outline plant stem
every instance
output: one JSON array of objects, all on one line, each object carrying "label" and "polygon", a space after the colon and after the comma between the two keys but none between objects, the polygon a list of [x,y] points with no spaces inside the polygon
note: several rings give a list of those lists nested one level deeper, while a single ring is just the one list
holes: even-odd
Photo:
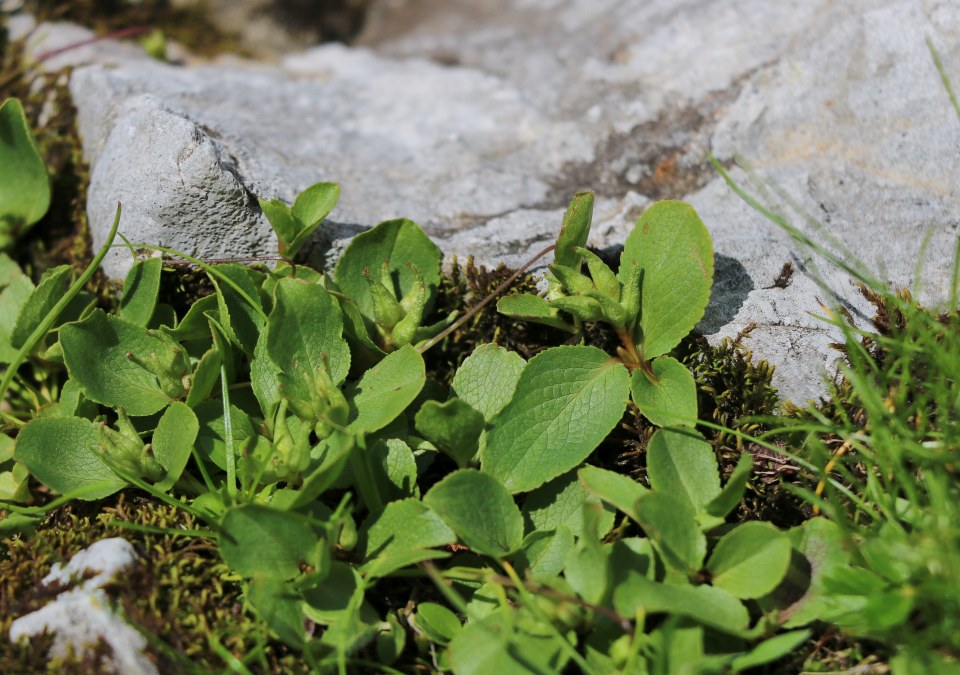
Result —
[{"label": "plant stem", "polygon": [[122,208],[120,203],[118,203],[115,219],[105,242],[91,262],[80,276],[71,286],[64,295],[48,313],[23,344],[7,368],[0,385],[0,401],[5,400],[10,386],[20,366],[41,339],[47,334],[62,312],[92,277],[111,248],[119,226]]}]

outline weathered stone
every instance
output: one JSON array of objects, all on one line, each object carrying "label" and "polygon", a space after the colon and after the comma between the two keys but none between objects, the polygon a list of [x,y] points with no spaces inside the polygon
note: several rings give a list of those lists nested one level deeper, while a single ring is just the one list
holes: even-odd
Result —
[{"label": "weathered stone", "polygon": [[13,620],[8,637],[14,641],[47,633],[55,636],[47,657],[51,659],[63,659],[70,655],[81,658],[92,656],[102,642],[108,649],[100,664],[100,671],[139,675],[155,675],[159,670],[143,652],[147,645],[145,637],[117,616],[111,608],[111,602],[103,588],[136,563],[136,554],[131,544],[124,539],[112,538],[98,541],[76,555],[63,567],[58,562],[42,581],[44,587],[61,590],[52,602],[38,610]]},{"label": "weathered stone", "polygon": [[[206,257],[268,253],[274,244],[254,196],[288,199],[316,180],[340,181],[344,196],[315,247],[319,257],[331,241],[387,218],[407,216],[421,223],[447,252],[514,264],[551,242],[568,197],[579,188],[599,191],[593,243],[603,247],[621,243],[631,223],[652,198],[684,198],[695,204],[714,236],[718,271],[713,300],[700,328],[713,340],[736,334],[755,321],[747,344],[778,366],[776,383],[786,397],[799,401],[822,392],[823,364],[836,356],[828,345],[837,336],[811,315],[838,301],[855,312],[867,312],[848,274],[808,260],[808,252],[742,202],[709,166],[708,150],[729,167],[737,154],[754,163],[756,174],[825,226],[821,233],[795,213],[793,223],[832,250],[849,249],[852,259],[896,286],[912,286],[920,247],[929,231],[922,299],[933,303],[946,299],[960,210],[960,126],[923,39],[929,35],[960,82],[960,12],[949,1],[857,0],[841,3],[800,3],[613,0],[394,0],[375,3],[361,47],[323,46],[286,59],[273,68],[251,63],[181,68],[98,51],[71,79],[85,145],[93,167],[89,212],[101,242],[118,199],[125,203],[124,230],[144,226],[133,238],[155,241]],[[789,285],[774,284],[787,260],[797,269]],[[120,275],[130,258],[117,253],[107,270]],[[748,174],[734,168],[734,179],[749,186]]]}]

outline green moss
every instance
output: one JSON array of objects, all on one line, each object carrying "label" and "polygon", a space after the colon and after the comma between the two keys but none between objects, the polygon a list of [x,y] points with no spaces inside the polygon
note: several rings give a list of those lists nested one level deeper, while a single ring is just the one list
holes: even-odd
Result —
[{"label": "green moss", "polygon": [[[176,672],[188,665],[206,670],[224,668],[224,664],[207,639],[211,635],[239,659],[263,646],[261,665],[271,672],[289,672],[298,661],[282,644],[269,641],[263,628],[245,611],[240,583],[221,559],[215,539],[148,533],[127,529],[118,523],[130,523],[171,530],[196,528],[198,524],[186,512],[130,491],[104,502],[68,505],[49,514],[31,538],[6,538],[0,565],[0,633],[6,635],[13,620],[46,604],[52,594],[39,584],[54,562],[65,561],[97,540],[110,537],[123,537],[135,546],[139,561],[134,571],[107,589],[129,622],[141,628],[151,641],[150,654],[162,672]],[[26,646],[0,641],[0,672],[92,672],[90,660],[68,659],[66,663],[46,664],[47,637]]]}]

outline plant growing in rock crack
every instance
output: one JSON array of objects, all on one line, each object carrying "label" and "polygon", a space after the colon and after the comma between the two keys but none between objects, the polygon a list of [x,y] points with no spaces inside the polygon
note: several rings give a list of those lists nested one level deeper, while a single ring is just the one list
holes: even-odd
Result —
[{"label": "plant growing in rock crack", "polygon": [[[631,373],[630,385],[633,401],[653,425],[694,425],[697,415],[696,389],[692,375],[677,359],[666,355],[691,331],[702,316],[708,303],[713,276],[713,251],[709,233],[692,207],[682,202],[664,201],[654,204],[641,217],[627,239],[616,274],[598,255],[585,248],[591,225],[594,198],[592,192],[577,193],[567,210],[556,244],[554,263],[548,268],[546,298],[530,294],[506,296],[497,303],[500,313],[579,333],[584,322],[602,322],[612,326],[619,338],[618,359]],[[580,360],[572,353],[565,357],[572,363]],[[590,359],[587,351],[578,352]]]},{"label": "plant growing in rock crack", "polygon": [[[730,528],[724,522],[743,494],[752,461],[745,456],[723,487],[712,448],[689,427],[697,416],[665,354],[690,329],[704,309],[711,275],[710,243],[691,208],[675,203],[656,205],[643,216],[627,244],[619,277],[583,248],[589,228],[591,195],[577,195],[561,231],[547,299],[521,299],[545,309],[538,318],[556,322],[609,321],[624,339],[617,356],[586,346],[557,346],[529,359],[489,343],[476,348],[457,369],[448,388],[428,381],[424,355],[453,317],[424,327],[440,280],[440,252],[417,225],[407,220],[388,221],[353,240],[330,277],[285,263],[273,270],[195,261],[209,274],[214,290],[181,314],[157,301],[163,260],[137,260],[129,271],[116,313],[84,307],[53,331],[62,306],[30,298],[31,312],[47,313],[16,355],[38,354],[62,364],[67,376],[56,403],[37,411],[0,450],[0,462],[12,458],[63,499],[99,499],[131,485],[188,512],[203,524],[188,535],[214,540],[221,556],[243,582],[246,602],[270,633],[319,672],[380,665],[430,661],[459,674],[575,667],[585,672],[675,671],[684,668],[740,670],[776,659],[809,635],[804,629],[776,636],[776,612],[758,601],[785,583],[795,541],[768,524],[750,523]],[[631,392],[646,416],[666,426],[649,441],[649,489],[622,475],[584,463],[622,416]],[[305,191],[292,207],[267,202],[284,254],[291,255],[331,208],[338,189],[322,183]],[[440,595],[421,602],[412,586],[409,604],[386,608],[380,597],[404,585],[435,584]],[[33,525],[60,500],[36,508],[4,504],[17,518],[2,521],[7,532]],[[26,500],[21,467],[6,497]],[[671,291],[696,299],[683,308],[656,295]],[[670,252],[690,267],[680,276],[670,269]],[[640,530],[615,525],[616,510]],[[719,634],[730,644],[717,649]]]}]

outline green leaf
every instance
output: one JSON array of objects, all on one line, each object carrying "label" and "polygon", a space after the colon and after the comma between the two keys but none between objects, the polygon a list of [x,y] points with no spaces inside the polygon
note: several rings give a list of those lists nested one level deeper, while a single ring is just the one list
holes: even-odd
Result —
[{"label": "green leaf", "polygon": [[655,490],[649,493],[638,501],[635,507],[636,519],[647,535],[655,544],[668,565],[681,572],[688,575],[695,573],[701,568],[706,552],[706,539],[697,524],[692,506],[681,496],[668,492]]},{"label": "green leaf", "polygon": [[466,545],[478,552],[496,558],[504,557],[519,547],[523,537],[523,519],[511,495],[499,482],[489,475],[473,470],[458,470],[448,475],[430,489],[424,497],[424,503],[437,513],[457,534]]},{"label": "green leaf", "polygon": [[19,433],[14,455],[15,459],[27,466],[35,478],[45,485],[61,494],[103,482],[103,488],[83,495],[82,499],[91,500],[105,497],[124,487],[125,483],[102,462],[99,455],[100,432],[97,424],[77,417],[38,418],[27,424]]},{"label": "green leaf", "polygon": [[325,360],[333,382],[339,384],[344,380],[349,369],[349,349],[342,337],[342,320],[338,305],[330,294],[319,285],[289,278],[278,281],[274,308],[269,317],[267,351],[271,359],[286,373],[297,374],[299,364],[310,374],[322,367]]},{"label": "green leaf", "polygon": [[[529,527],[535,530],[552,530],[565,525],[578,537],[584,536],[585,529],[584,507],[590,505],[600,508],[600,499],[589,492],[577,481],[577,472],[571,471],[541,486],[528,494],[525,499],[521,511]],[[601,535],[605,534],[613,526],[614,514],[610,511],[604,511],[597,523]]]},{"label": "green leaf", "polygon": [[250,580],[246,590],[245,597],[255,609],[259,618],[263,620],[285,644],[295,648],[301,648],[305,640],[304,617],[302,608],[303,598],[291,582],[277,578],[261,577]]},{"label": "green leaf", "polygon": [[382,513],[362,529],[360,539],[360,549],[364,562],[362,569],[367,576],[384,576],[395,570],[418,561],[438,557],[445,557],[447,553],[427,550],[433,547],[444,546],[456,541],[456,534],[441,518],[424,503],[414,499],[408,499],[388,503]]},{"label": "green leaf", "polygon": [[192,377],[190,389],[186,401],[187,405],[194,407],[208,399],[220,375],[223,359],[220,351],[215,344],[203,354],[198,362]]},{"label": "green leaf", "polygon": [[156,307],[162,269],[162,259],[158,257],[154,257],[144,260],[139,260],[132,266],[125,279],[118,313],[120,317],[134,324],[147,327]]},{"label": "green leaf", "polygon": [[242,265],[230,263],[217,265],[215,269],[242,290],[246,297],[240,294],[234,287],[215,276],[210,276],[217,289],[218,304],[221,320],[226,316],[229,322],[228,331],[246,354],[252,355],[256,344],[265,324],[263,317],[261,302],[256,284],[251,277],[250,270]]},{"label": "green leaf", "polygon": [[335,561],[331,564],[330,573],[322,583],[303,592],[303,607],[305,615],[313,621],[322,625],[331,625],[345,618],[351,613],[356,613],[360,605],[359,601],[363,594],[363,583],[355,569],[346,563]]},{"label": "green leaf", "polygon": [[[193,409],[199,423],[199,429],[196,441],[196,446],[203,459],[208,459],[221,469],[226,469],[226,440],[227,436],[224,415],[224,408],[222,398],[205,400]],[[235,450],[241,446],[242,441],[254,435],[255,431],[253,423],[248,415],[231,403],[230,410],[232,437],[231,442]]]},{"label": "green leaf", "polygon": [[746,654],[736,657],[731,664],[734,672],[741,672],[771,663],[791,653],[806,641],[813,634],[808,630],[796,630],[777,635],[762,642]]},{"label": "green leaf", "polygon": [[768,522],[753,521],[742,523],[720,539],[707,563],[707,568],[713,576],[712,585],[725,589],[733,595],[744,599],[757,598],[772,592],[783,579],[789,566],[791,557],[791,545],[786,535]]},{"label": "green leaf", "polygon": [[507,404],[513,396],[521,373],[527,362],[518,354],[491,343],[478,346],[463,362],[457,370],[451,383],[451,395],[459,398],[481,413],[486,421],[492,420]]},{"label": "green leaf", "polygon": [[473,459],[479,448],[479,440],[485,424],[483,415],[461,399],[452,399],[443,403],[432,401],[425,402],[416,415],[415,424],[417,432],[455,460],[459,468],[463,468]]},{"label": "green leaf", "polygon": [[555,530],[548,531],[537,529],[525,537],[516,556],[519,571],[523,572],[527,577],[538,579],[550,579],[559,575],[562,570],[568,554],[574,547],[574,536],[570,528],[565,525],[561,525]]},{"label": "green leaf", "polygon": [[20,100],[9,98],[0,107],[0,248],[8,248],[16,238],[44,216],[49,208],[51,197],[50,182],[45,163],[38,149],[24,114]]},{"label": "green leaf", "polygon": [[696,514],[705,514],[707,505],[720,494],[720,481],[716,458],[712,447],[696,432],[661,429],[652,436],[647,449],[647,467],[651,486],[655,491],[666,492],[686,501],[692,506]]},{"label": "green leaf", "polygon": [[695,426],[697,417],[697,404],[696,385],[690,370],[673,357],[664,356],[654,360],[651,364],[655,381],[651,380],[641,367],[634,371],[631,382],[632,398],[644,416],[655,426]]},{"label": "green leaf", "polygon": [[[10,280],[9,284],[5,286],[0,294],[0,317],[17,317],[28,301],[34,290],[34,285],[27,276],[22,274]],[[0,321],[0,363],[4,364],[11,363],[16,356],[18,349],[11,344],[11,332],[13,328],[13,323],[9,321]]]},{"label": "green leaf", "polygon": [[16,321],[10,335],[10,340],[13,347],[20,348],[65,294],[69,285],[71,269],[69,265],[62,265],[45,272],[36,288],[25,303],[16,317]]},{"label": "green leaf", "polygon": [[566,312],[578,318],[584,322],[589,322],[600,321],[604,319],[604,315],[603,308],[600,302],[594,298],[583,295],[576,295],[574,296],[559,297],[549,301],[551,306]]},{"label": "green leaf", "polygon": [[[174,398],[162,388],[156,372],[142,364],[153,354],[158,361],[171,362],[177,359],[177,349],[182,353],[182,349],[162,333],[145,329],[96,309],[82,322],[65,325],[60,331],[60,341],[69,375],[79,383],[85,396],[91,400],[110,407],[123,407],[130,416],[146,416],[157,412],[172,402]],[[140,364],[132,359],[134,355],[140,359]]]},{"label": "green leaf", "polygon": [[610,268],[600,257],[587,249],[582,247],[576,247],[574,251],[586,261],[592,279],[597,290],[605,295],[612,300],[618,302],[620,298],[620,284],[615,273]]},{"label": "green leaf", "polygon": [[655,204],[643,214],[626,241],[620,264],[619,276],[621,283],[628,284],[631,268],[635,265],[642,269],[641,303],[638,331],[633,332],[643,359],[651,359],[671,350],[691,331],[703,315],[709,299],[714,269],[712,242],[709,233],[692,206],[682,202],[662,201]]},{"label": "green leaf", "polygon": [[754,464],[751,454],[745,451],[741,456],[721,492],[706,505],[706,511],[709,515],[724,519],[740,503],[746,488],[749,478],[752,473]]},{"label": "green leaf", "polygon": [[310,504],[333,484],[342,473],[350,453],[354,447],[354,436],[338,431],[334,431],[330,436],[320,442],[316,447],[311,450],[311,456],[318,461],[303,478],[303,483],[293,504],[292,508],[300,508]]},{"label": "green leaf", "polygon": [[521,374],[513,399],[492,422],[483,456],[483,470],[499,480],[513,493],[531,490],[577,466],[593,451],[622,418],[629,387],[629,375],[622,365],[600,349],[586,346],[563,346],[546,350],[531,359]]},{"label": "green leaf", "polygon": [[354,300],[363,316],[373,322],[373,301],[368,283],[363,276],[363,269],[380,270],[383,262],[387,261],[390,274],[395,284],[396,297],[405,297],[420,284],[417,275],[408,264],[415,266],[425,286],[428,300],[424,311],[430,311],[430,301],[440,283],[440,266],[442,255],[439,249],[415,222],[405,219],[382,222],[372,229],[354,237],[338,261],[334,271],[334,279],[341,291]]},{"label": "green leaf", "polygon": [[582,536],[577,542],[574,548],[568,553],[563,570],[564,577],[578,596],[588,603],[597,605],[603,604],[610,588],[611,572],[609,554],[609,549],[604,549],[597,538],[592,536]]},{"label": "green leaf", "polygon": [[446,645],[462,628],[460,621],[455,613],[442,605],[430,602],[423,602],[418,604],[414,620],[416,625],[431,641],[441,645]]},{"label": "green leaf", "polygon": [[453,671],[457,675],[520,675],[564,672],[565,658],[559,640],[551,633],[532,633],[525,624],[519,626],[516,618],[505,612],[494,612],[479,620],[467,623],[451,642],[448,648],[448,652]]},{"label": "green leaf", "polygon": [[223,519],[219,536],[221,556],[231,568],[244,577],[259,577],[279,579],[289,579],[300,573],[300,564],[308,560],[317,538],[308,522],[302,517],[291,513],[256,504],[248,504],[229,509]]},{"label": "green leaf", "polygon": [[289,257],[294,256],[306,240],[333,209],[339,200],[340,194],[340,186],[335,183],[325,183],[321,182],[308,187],[298,195],[291,210],[292,215],[297,222],[298,230],[283,253]]},{"label": "green leaf", "polygon": [[557,310],[549,304],[547,300],[539,296],[530,294],[516,294],[504,296],[497,301],[497,311],[502,314],[517,319],[535,322],[570,332],[575,332],[576,328],[568,322],[560,317]]},{"label": "green leaf", "polygon": [[594,202],[594,192],[579,192],[574,196],[565,213],[561,229],[557,239],[555,254],[555,263],[576,270],[580,269],[582,260],[580,255],[575,249],[586,245],[591,226]]},{"label": "green leaf", "polygon": [[417,469],[415,457],[411,449],[402,439],[388,439],[375,442],[369,451],[374,477],[379,491],[384,501],[388,501],[410,497],[419,497],[419,491],[416,483],[417,475]]},{"label": "green leaf", "polygon": [[281,254],[285,254],[288,247],[296,235],[298,229],[298,225],[288,205],[281,200],[277,199],[266,200],[258,199],[260,207],[270,223],[279,241],[278,249]]},{"label": "green leaf", "polygon": [[784,627],[789,628],[803,626],[836,610],[839,600],[827,587],[827,579],[843,570],[852,569],[849,564],[851,556],[847,548],[848,542],[847,535],[839,525],[825,518],[817,517],[809,520],[789,532],[796,550],[806,558],[810,568],[810,582],[806,593],[793,605],[783,613]]},{"label": "green leaf", "polygon": [[634,508],[638,500],[649,492],[643,485],[626,475],[588,465],[580,469],[577,474],[581,485],[588,491],[603,501],[610,504],[627,515],[636,518]]},{"label": "green leaf", "polygon": [[183,403],[175,402],[164,412],[151,439],[154,457],[167,472],[163,480],[156,485],[157,489],[168,490],[180,477],[191,455],[199,430],[199,422],[192,409]]},{"label": "green leaf", "polygon": [[709,586],[669,585],[652,581],[641,575],[635,574],[618,584],[613,593],[613,604],[617,612],[625,616],[635,616],[639,608],[650,614],[669,613],[688,617],[699,623],[729,634],[741,634],[747,629],[749,617],[746,607],[736,598],[721,589]]},{"label": "green leaf", "polygon": [[366,371],[358,383],[350,389],[352,414],[348,429],[353,433],[369,433],[383,428],[403,412],[418,395],[426,380],[425,365],[422,357],[412,345],[407,345],[389,354],[377,365]]}]

